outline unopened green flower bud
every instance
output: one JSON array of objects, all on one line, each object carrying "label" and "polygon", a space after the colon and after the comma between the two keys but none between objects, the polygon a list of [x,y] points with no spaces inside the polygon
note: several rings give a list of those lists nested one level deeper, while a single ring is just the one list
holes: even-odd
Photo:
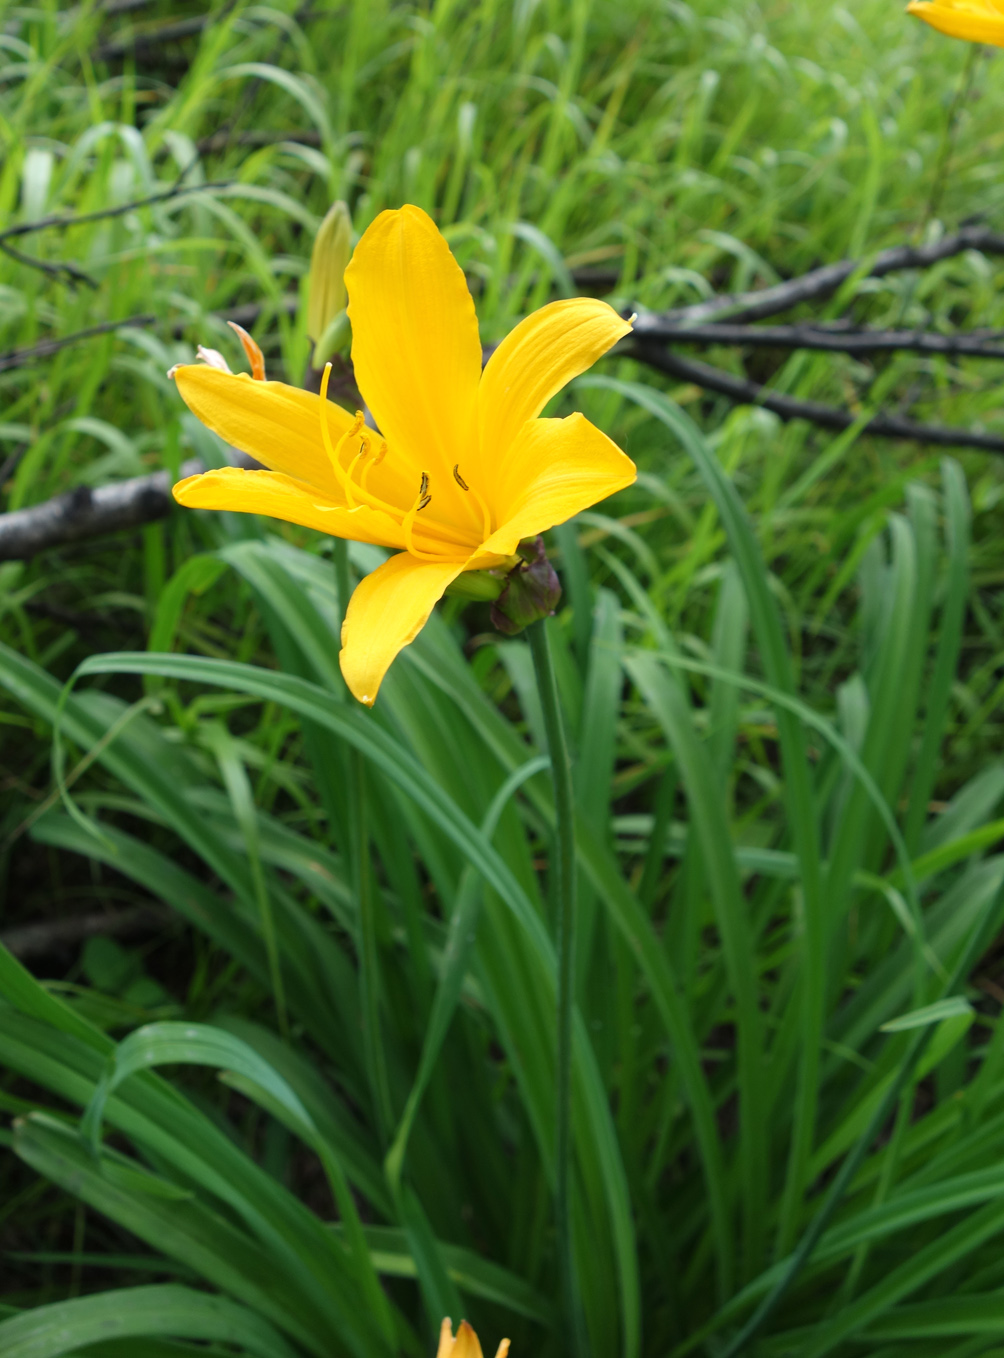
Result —
[{"label": "unopened green flower bud", "polygon": [[507,635],[515,635],[533,622],[553,614],[561,595],[559,580],[546,554],[543,537],[521,541],[517,549],[520,560],[507,576],[505,586],[491,610],[492,622],[497,629]]},{"label": "unopened green flower bud", "polygon": [[309,280],[307,320],[307,334],[316,344],[346,305],[344,274],[352,252],[351,237],[351,221],[347,204],[338,200],[331,207],[318,229],[312,251]]}]

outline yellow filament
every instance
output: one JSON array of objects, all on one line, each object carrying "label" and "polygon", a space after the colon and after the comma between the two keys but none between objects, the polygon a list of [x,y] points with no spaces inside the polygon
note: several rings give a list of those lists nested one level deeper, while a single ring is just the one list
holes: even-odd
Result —
[{"label": "yellow filament", "polygon": [[[365,462],[360,482],[356,483],[341,462],[341,454],[347,442],[358,435],[365,426],[363,412],[357,412],[352,424],[334,447],[328,426],[327,405],[327,391],[332,366],[329,362],[324,368],[320,388],[320,425],[323,444],[341,488],[344,492],[349,511],[365,506],[384,513],[401,526],[404,533],[407,550],[420,559],[444,562],[458,558],[428,553],[414,546],[414,518],[429,502],[426,482],[410,511],[403,513],[401,507],[389,504],[370,492],[366,485],[367,474],[372,466],[379,465],[386,454],[386,443],[382,442],[380,452],[372,461]],[[433,536],[453,540],[461,551],[469,552],[471,544],[455,537],[448,528],[437,523]],[[349,467],[354,468],[360,458],[364,458],[368,447],[368,440],[364,439],[362,448],[354,457]],[[357,493],[363,504],[357,503]]]},{"label": "yellow filament", "polygon": [[320,425],[323,445],[339,483],[346,495],[350,507],[354,507],[354,501],[345,469],[341,466],[340,457],[343,447],[349,439],[355,437],[363,426],[364,420],[362,413],[358,411],[352,424],[340,438],[337,447],[333,446],[328,425],[327,406],[327,390],[332,366],[329,362],[325,367],[321,381],[320,396]]},{"label": "yellow filament", "polygon": [[356,437],[365,426],[365,418],[362,412],[358,411],[352,424],[339,441],[337,447],[332,446],[327,417],[327,390],[332,366],[329,362],[324,368],[320,390],[320,421],[322,440],[340,485],[346,497],[349,510],[359,508],[353,491],[360,490],[365,506],[386,513],[396,521],[400,521],[401,508],[386,503],[353,482],[340,460],[342,450],[348,440]]},{"label": "yellow filament", "polygon": [[373,459],[367,462],[363,468],[360,479],[360,487],[363,494],[367,494],[367,482],[371,470],[380,465],[386,456],[387,452],[387,445],[385,441],[381,441],[380,449]]},{"label": "yellow filament", "polygon": [[414,527],[417,514],[431,502],[428,473],[422,471],[419,492],[412,507],[401,521],[406,550],[412,555],[423,560],[444,562],[456,559],[442,554],[430,553],[416,547],[414,539]]},{"label": "yellow filament", "polygon": [[474,498],[481,512],[482,518],[482,528],[483,536],[482,541],[486,541],[491,535],[492,530],[491,525],[491,515],[485,501],[475,489],[470,488],[470,493]]},{"label": "yellow filament", "polygon": [[491,534],[491,516],[486,504],[481,495],[464,480],[459,471],[459,464],[455,464],[453,468],[453,477],[457,484],[464,492],[472,495],[481,513],[482,519],[482,542],[486,541]]}]

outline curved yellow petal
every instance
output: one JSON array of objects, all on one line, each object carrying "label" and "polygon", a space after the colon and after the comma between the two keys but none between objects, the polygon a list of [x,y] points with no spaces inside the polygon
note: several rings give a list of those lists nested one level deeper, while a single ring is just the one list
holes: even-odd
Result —
[{"label": "curved yellow petal", "polygon": [[986,43],[1004,47],[1004,8],[993,0],[932,0],[911,0],[906,12],[916,16],[944,34],[979,43]]},{"label": "curved yellow petal", "polygon": [[[196,416],[228,443],[260,461],[271,470],[291,476],[342,502],[343,498],[320,437],[320,396],[279,382],[254,380],[245,374],[235,375],[199,364],[179,366],[174,372],[179,393]],[[327,418],[334,443],[350,427],[353,417],[340,406],[327,402]]]},{"label": "curved yellow petal", "polygon": [[174,498],[185,507],[212,509],[260,514],[313,528],[333,536],[392,547],[403,547],[403,535],[399,524],[383,513],[363,507],[352,510],[324,499],[311,487],[279,473],[231,468],[222,468],[186,478],[173,487]]},{"label": "curved yellow petal", "polygon": [[548,401],[572,379],[588,368],[618,340],[630,332],[631,326],[606,303],[596,299],[576,298],[553,302],[527,317],[500,343],[483,371],[478,398],[480,468],[490,493],[495,473],[526,421],[537,417]]},{"label": "curved yellow petal", "polygon": [[395,459],[407,461],[417,496],[421,472],[429,473],[439,506],[464,523],[470,515],[451,470],[474,447],[476,402],[482,354],[474,305],[463,273],[431,218],[419,208],[410,205],[380,214],[360,239],[345,274],[352,331],[352,358],[357,383]]},{"label": "curved yellow petal", "polygon": [[492,564],[486,559],[492,555],[507,556],[514,552],[519,541],[547,530],[634,482],[638,471],[632,461],[605,435],[579,412],[563,419],[539,419],[527,421],[514,442],[501,470],[495,508],[502,523],[467,564],[470,569]]},{"label": "curved yellow petal", "polygon": [[452,1354],[452,1358],[483,1358],[482,1350],[476,1333],[466,1320],[462,1320],[457,1331]]},{"label": "curved yellow petal", "polygon": [[392,557],[360,582],[350,600],[342,630],[342,648],[339,658],[343,676],[354,697],[372,707],[386,671],[401,649],[412,642],[427,620],[434,606],[448,586],[466,566],[463,560],[443,563],[422,561],[404,551]]},{"label": "curved yellow petal", "polygon": [[441,1324],[439,1344],[437,1350],[436,1358],[451,1358],[454,1345],[451,1317],[444,1317]]}]

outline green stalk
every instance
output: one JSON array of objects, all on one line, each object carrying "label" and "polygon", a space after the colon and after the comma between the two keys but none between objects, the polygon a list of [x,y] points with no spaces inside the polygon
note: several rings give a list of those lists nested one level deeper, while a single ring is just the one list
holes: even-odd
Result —
[{"label": "green stalk", "polygon": [[556,947],[558,956],[557,1005],[555,1187],[555,1214],[563,1307],[574,1354],[586,1354],[585,1324],[575,1285],[570,1209],[572,1070],[572,1023],[576,911],[574,819],[571,768],[559,704],[556,682],[545,619],[541,619],[526,629],[532,653],[550,760],[556,812],[556,850],[551,860],[554,890]]},{"label": "green stalk", "polygon": [[337,593],[338,626],[337,630],[339,637],[347,608],[351,585],[349,570],[348,544],[345,539],[333,538],[333,560]]},{"label": "green stalk", "polygon": [[[360,995],[363,1013],[363,1038],[370,1090],[381,1144],[385,1145],[394,1125],[393,1110],[386,1065],[380,1035],[379,1010],[379,963],[376,920],[376,905],[370,860],[370,849],[366,816],[366,771],[362,754],[353,746],[348,752],[350,795],[350,853],[356,891],[358,917],[356,942],[360,977]],[[340,633],[351,589],[347,541],[336,537],[333,541],[333,559],[338,597],[338,629]]]}]

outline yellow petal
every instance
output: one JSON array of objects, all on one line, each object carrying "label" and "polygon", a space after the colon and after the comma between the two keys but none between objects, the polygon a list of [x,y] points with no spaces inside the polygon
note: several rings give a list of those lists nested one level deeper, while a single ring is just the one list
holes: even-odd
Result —
[{"label": "yellow petal", "polygon": [[230,468],[223,468],[187,478],[174,485],[173,492],[175,499],[186,507],[255,513],[303,525],[337,537],[395,547],[404,545],[400,526],[385,514],[363,507],[352,510],[325,500],[311,487],[278,473]]},{"label": "yellow petal", "polygon": [[409,204],[398,211],[383,211],[362,236],[345,274],[353,338],[352,359],[358,385],[395,459],[407,461],[412,473],[412,497],[417,496],[421,472],[429,473],[438,511],[450,505],[450,516],[465,521],[470,514],[452,477],[452,469],[473,448],[476,402],[482,355],[474,306],[464,275],[430,216]]},{"label": "yellow petal", "polygon": [[[174,371],[178,390],[193,413],[226,442],[259,460],[268,468],[313,486],[338,501],[344,500],[322,443],[320,431],[320,397],[280,382],[252,380],[247,374],[234,375],[203,365],[182,365]],[[340,407],[328,401],[326,414],[334,443],[351,424],[353,417]]]},{"label": "yellow petal", "polygon": [[341,670],[349,689],[358,700],[369,706],[374,702],[384,675],[399,651],[413,641],[446,588],[464,569],[464,560],[443,563],[422,561],[404,552],[394,556],[359,583],[350,600],[342,630]]},{"label": "yellow petal", "polygon": [[501,469],[497,496],[493,505],[501,524],[468,563],[470,569],[490,564],[484,559],[492,554],[506,556],[514,552],[519,540],[539,534],[634,482],[637,473],[634,463],[604,434],[578,412],[564,419],[540,419],[528,421],[514,442]]},{"label": "yellow petal", "polygon": [[939,31],[947,35],[981,43],[986,43],[1004,47],[1004,9],[992,0],[972,0],[968,3],[953,3],[949,0],[912,0],[906,11],[920,18]]},{"label": "yellow petal", "polygon": [[[527,317],[503,340],[486,365],[479,388],[478,407],[481,473],[488,478],[503,460],[526,421],[537,417],[548,401],[572,379],[588,368],[632,327],[606,303],[595,299],[578,298],[553,302]],[[491,495],[492,479],[485,481]]]},{"label": "yellow petal", "polygon": [[507,1337],[501,1340],[497,1349],[495,1358],[507,1358],[510,1346],[510,1341]]},{"label": "yellow petal", "polygon": [[466,1320],[462,1320],[458,1329],[451,1358],[483,1358],[482,1350],[476,1333]]},{"label": "yellow petal", "polygon": [[440,1338],[436,1358],[451,1358],[454,1346],[451,1317],[444,1317],[441,1323]]}]

